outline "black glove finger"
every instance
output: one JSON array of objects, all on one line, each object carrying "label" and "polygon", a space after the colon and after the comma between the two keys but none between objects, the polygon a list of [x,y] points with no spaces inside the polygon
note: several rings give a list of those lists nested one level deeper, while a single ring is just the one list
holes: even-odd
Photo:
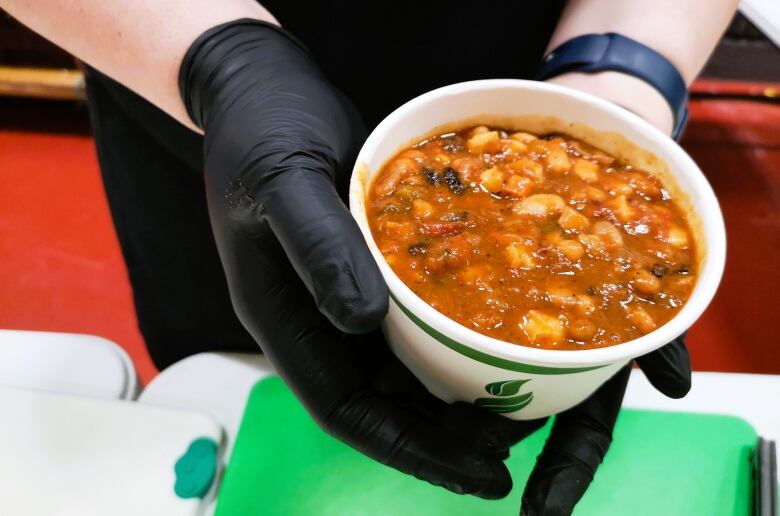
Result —
[{"label": "black glove finger", "polygon": [[470,443],[461,439],[459,434],[438,426],[416,414],[402,408],[374,392],[361,392],[345,401],[330,417],[326,428],[333,435],[382,463],[426,481],[459,494],[469,494],[488,499],[505,497],[512,488],[511,476],[501,460],[489,453],[483,453]]},{"label": "black glove finger", "polygon": [[659,349],[636,359],[640,368],[653,386],[659,391],[669,397],[677,399],[685,396],[691,388],[691,367],[689,354],[685,344],[685,333]]},{"label": "black glove finger", "polygon": [[[376,372],[372,381],[372,387],[392,401],[454,433],[461,439],[472,444],[480,452],[492,454],[502,459],[507,457],[509,448],[544,425],[546,418],[529,421],[516,421],[463,401],[447,404],[431,394],[420,381],[386,346],[375,344],[384,342],[377,336],[372,338],[370,347],[366,342],[358,342],[356,353],[362,350],[371,350],[371,362],[383,364],[381,370]],[[363,340],[368,334],[356,337],[357,342]]]},{"label": "black glove finger", "polygon": [[373,372],[354,356],[354,344],[347,335],[335,328],[317,308],[311,296],[287,259],[284,251],[273,233],[267,225],[254,229],[251,235],[227,223],[236,208],[225,209],[220,196],[207,184],[210,216],[217,246],[225,272],[234,308],[241,322],[260,345],[279,373],[309,410],[325,412],[343,397],[363,388]]},{"label": "black glove finger", "polygon": [[339,332],[317,309],[306,289],[287,261],[278,259],[282,251],[269,231],[257,233],[250,239],[221,223],[226,213],[213,210],[212,219],[219,250],[226,270],[232,297],[241,320],[250,332],[262,345],[270,361],[307,410],[325,431],[377,461],[458,493],[467,493],[486,498],[502,497],[511,490],[511,478],[503,463],[497,458],[479,453],[473,446],[416,414],[399,406],[371,388],[372,373],[353,358],[356,337]]},{"label": "black glove finger", "polygon": [[357,225],[338,195],[334,185],[328,178],[313,172],[302,170],[285,172],[265,188],[265,216],[296,271],[313,296],[319,309],[341,330],[350,333],[361,333],[374,328],[380,324],[387,310],[389,297],[386,285]]},{"label": "black glove finger", "polygon": [[592,480],[612,441],[612,433],[630,374],[630,365],[621,370],[581,404],[556,416],[551,433],[526,484],[522,500],[521,514],[531,516],[559,516],[570,515]]},{"label": "black glove finger", "polygon": [[371,371],[369,383],[372,390],[381,395],[390,402],[409,411],[430,422],[434,422],[437,416],[448,404],[432,395],[420,381],[392,352],[387,345],[381,332],[377,330],[367,334],[355,335],[350,338],[353,354],[364,367],[366,371]]},{"label": "black glove finger", "polygon": [[387,288],[357,226],[336,191],[336,183],[344,183],[366,130],[348,100],[329,83],[302,44],[284,29],[256,20],[235,20],[210,29],[196,39],[183,59],[179,77],[180,90],[191,119],[204,128],[204,148],[206,181],[213,192],[210,200],[224,204],[231,216],[222,220],[227,226],[242,227],[251,235],[267,222],[321,311],[341,330],[357,334],[377,327],[385,315],[388,303]]},{"label": "black glove finger", "polygon": [[416,397],[428,392],[424,386],[416,376],[394,355],[390,352],[381,356],[381,369],[377,371],[372,383],[373,388],[379,392],[388,396],[398,395],[404,397]]},{"label": "black glove finger", "polygon": [[532,420],[512,420],[502,415],[491,412],[467,402],[455,402],[444,409],[439,415],[437,419],[442,426],[458,434],[463,439],[471,443],[479,450],[484,453],[493,453],[503,458],[508,457],[508,449],[546,424],[547,418],[543,418]]},{"label": "black glove finger", "polygon": [[502,416],[485,410],[463,401],[448,404],[431,394],[417,378],[393,355],[385,357],[385,365],[372,381],[372,385],[376,391],[383,394],[385,398],[456,436],[461,440],[470,444],[480,453],[488,454],[503,460],[509,456],[508,448],[529,435],[545,424],[546,418],[532,421],[514,421]]}]

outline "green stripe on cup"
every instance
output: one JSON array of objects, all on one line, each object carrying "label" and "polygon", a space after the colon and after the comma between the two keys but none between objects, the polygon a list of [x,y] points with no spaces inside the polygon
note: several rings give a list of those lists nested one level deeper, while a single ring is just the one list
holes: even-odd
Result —
[{"label": "green stripe on cup", "polygon": [[598,369],[606,365],[584,367],[564,368],[537,366],[515,362],[487,354],[464,345],[448,337],[430,326],[419,318],[407,308],[391,293],[391,298],[404,313],[419,327],[429,335],[452,350],[476,361],[495,367],[518,372],[543,375],[555,375],[570,374]]}]

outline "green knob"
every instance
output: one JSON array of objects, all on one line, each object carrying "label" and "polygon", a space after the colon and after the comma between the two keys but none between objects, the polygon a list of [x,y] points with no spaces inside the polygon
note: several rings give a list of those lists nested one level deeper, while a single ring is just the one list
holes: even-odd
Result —
[{"label": "green knob", "polygon": [[217,465],[217,456],[218,444],[211,438],[198,438],[191,442],[187,450],[177,461],[175,465],[176,482],[174,488],[175,494],[181,498],[202,498],[210,487],[216,475]]}]

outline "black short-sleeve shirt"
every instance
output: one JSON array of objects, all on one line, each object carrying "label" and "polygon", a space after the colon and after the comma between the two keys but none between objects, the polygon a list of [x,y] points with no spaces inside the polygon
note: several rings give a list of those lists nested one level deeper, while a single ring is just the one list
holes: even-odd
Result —
[{"label": "black short-sleeve shirt", "polygon": [[481,1],[441,0],[354,1],[336,0],[263,0],[263,5],[276,16],[282,25],[305,43],[329,78],[356,104],[370,128],[403,102],[434,88],[460,81],[489,78],[530,77],[538,64],[557,22],[563,4],[563,0],[485,0]]}]

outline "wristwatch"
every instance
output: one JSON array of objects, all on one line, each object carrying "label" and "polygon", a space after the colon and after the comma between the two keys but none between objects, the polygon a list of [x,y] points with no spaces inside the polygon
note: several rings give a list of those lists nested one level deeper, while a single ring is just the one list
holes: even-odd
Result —
[{"label": "wristwatch", "polygon": [[671,107],[674,119],[673,138],[678,139],[688,117],[687,103],[688,95],[686,85],[681,75],[673,64],[656,51],[634,40],[616,33],[581,35],[565,42],[550,52],[543,60],[536,76],[537,80],[544,80],[569,72],[593,73],[603,71],[615,71],[634,76],[653,86],[665,99]]}]

